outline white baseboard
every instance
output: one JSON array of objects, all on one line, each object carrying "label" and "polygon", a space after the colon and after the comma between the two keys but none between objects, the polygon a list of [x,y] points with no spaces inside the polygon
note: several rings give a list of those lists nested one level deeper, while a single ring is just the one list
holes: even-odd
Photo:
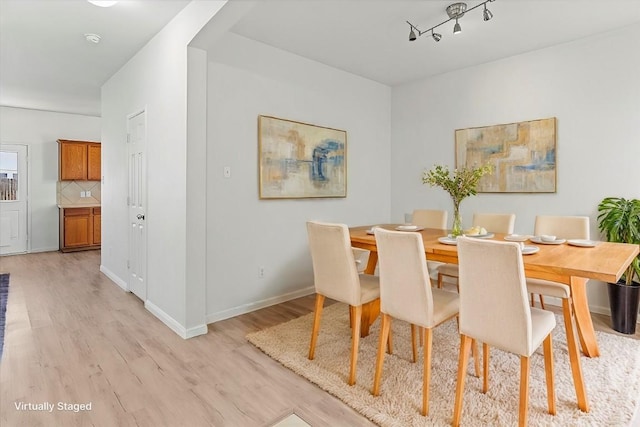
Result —
[{"label": "white baseboard", "polygon": [[259,301],[253,302],[229,309],[214,313],[211,313],[206,316],[206,320],[207,324],[213,323],[240,315],[248,313],[274,305],[311,294],[315,292],[315,288],[312,286],[306,288],[278,296]]},{"label": "white baseboard", "polygon": [[114,273],[108,269],[108,268],[101,264],[100,267],[100,271],[104,274],[112,281],[121,288],[125,291],[129,291],[127,283]]},{"label": "white baseboard", "polygon": [[29,249],[28,253],[35,253],[48,252],[52,252],[59,251],[59,247],[57,245],[56,247],[46,248],[40,248],[32,249],[34,248]]},{"label": "white baseboard", "polygon": [[155,316],[173,331],[182,338],[186,339],[205,334],[208,332],[207,325],[205,324],[187,329],[157,306],[148,300],[144,304],[145,308]]}]

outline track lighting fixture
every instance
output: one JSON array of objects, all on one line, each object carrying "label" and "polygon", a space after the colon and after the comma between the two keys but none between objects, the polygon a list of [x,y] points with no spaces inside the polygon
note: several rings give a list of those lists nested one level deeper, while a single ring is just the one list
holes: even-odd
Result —
[{"label": "track lighting fixture", "polygon": [[429,32],[431,33],[433,39],[437,42],[441,40],[442,36],[441,34],[434,32],[436,28],[450,21],[455,20],[455,24],[452,33],[457,34],[462,31],[459,21],[465,14],[483,5],[483,17],[484,21],[488,21],[492,19],[493,15],[491,11],[487,7],[487,3],[495,1],[496,0],[486,0],[467,10],[467,4],[460,2],[449,5],[446,9],[448,17],[450,18],[426,30],[421,30],[408,21],[406,21],[410,26],[409,40],[413,41],[417,39],[417,37]]}]

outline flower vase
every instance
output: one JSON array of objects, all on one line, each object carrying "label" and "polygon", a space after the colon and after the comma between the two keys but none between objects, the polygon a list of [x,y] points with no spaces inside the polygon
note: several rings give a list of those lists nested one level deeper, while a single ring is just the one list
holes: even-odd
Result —
[{"label": "flower vase", "polygon": [[459,201],[458,203],[454,202],[453,223],[451,233],[453,237],[457,237],[463,234],[462,223],[462,222],[459,210]]}]

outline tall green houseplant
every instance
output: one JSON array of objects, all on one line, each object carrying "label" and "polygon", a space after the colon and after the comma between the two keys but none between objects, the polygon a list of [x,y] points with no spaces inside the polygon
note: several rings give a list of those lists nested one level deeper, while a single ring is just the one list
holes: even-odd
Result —
[{"label": "tall green houseplant", "polygon": [[[612,242],[625,243],[640,245],[640,200],[636,199],[630,199],[609,197],[602,200],[598,206],[598,218],[599,230],[604,233],[608,241]],[[640,255],[633,260],[623,275],[626,285],[631,285],[633,281],[640,283]]]}]

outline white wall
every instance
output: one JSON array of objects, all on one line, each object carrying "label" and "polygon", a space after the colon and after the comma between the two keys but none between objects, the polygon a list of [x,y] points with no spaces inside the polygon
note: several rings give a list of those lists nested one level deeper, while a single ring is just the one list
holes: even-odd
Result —
[{"label": "white wall", "polygon": [[[175,331],[184,337],[206,332],[204,306],[188,311],[191,318],[187,323],[187,236],[186,232],[188,203],[187,198],[187,46],[204,25],[223,7],[226,1],[190,2],[177,16],[102,87],[103,141],[107,143],[103,151],[104,174],[108,177],[103,186],[103,237],[102,270],[123,286],[127,280],[128,236],[127,205],[127,158],[126,137],[127,115],[145,109],[147,113],[147,143],[146,147],[147,167],[147,300],[145,306]],[[200,300],[205,298],[202,285]],[[204,269],[204,265],[192,267]]]},{"label": "white wall", "polygon": [[[458,129],[552,117],[557,117],[557,192],[553,194],[481,194],[464,201],[461,206],[464,224],[469,224],[474,211],[516,213],[516,233],[531,233],[536,214],[590,215],[592,238],[599,238],[596,219],[598,202],[606,196],[640,197],[640,78],[640,24],[624,29],[454,72],[394,88],[392,96],[392,191],[391,195],[392,219],[400,221],[405,213],[417,207],[431,207],[452,210],[450,199],[443,190],[422,185],[421,172],[437,163],[454,166],[454,130]],[[590,304],[593,311],[608,312],[606,287],[592,282],[588,287]]]},{"label": "white wall", "polygon": [[100,117],[7,107],[1,106],[0,111],[0,143],[5,144],[19,144],[28,146],[29,166],[29,185],[30,239],[28,248],[29,252],[54,251],[59,249],[59,220],[56,196],[56,183],[58,179],[58,148],[57,139],[100,141],[101,123]]},{"label": "white wall", "polygon": [[[390,87],[379,84],[233,34],[228,33],[217,46],[209,50],[208,93],[207,199],[207,321],[212,322],[313,291],[313,279],[307,241],[305,221],[312,219],[341,222],[351,225],[385,222],[389,220],[390,174],[389,156],[390,126]],[[258,115],[269,115],[347,131],[347,197],[339,199],[285,200],[260,200],[258,193],[258,156],[257,125]],[[223,178],[223,166],[231,167],[231,179]],[[259,266],[265,267],[265,278],[258,278]]]}]

